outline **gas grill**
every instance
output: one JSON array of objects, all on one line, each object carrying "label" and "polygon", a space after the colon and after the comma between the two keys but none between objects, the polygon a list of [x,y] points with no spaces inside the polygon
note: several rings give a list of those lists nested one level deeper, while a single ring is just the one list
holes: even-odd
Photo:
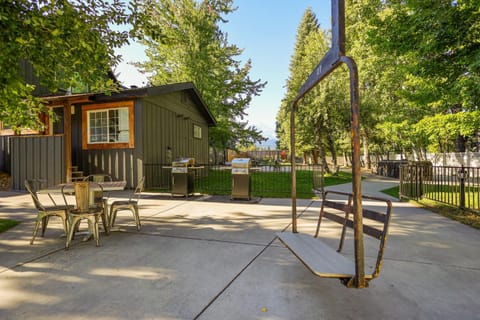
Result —
[{"label": "gas grill", "polygon": [[194,172],[193,167],[195,163],[194,158],[182,158],[172,162],[171,170],[171,183],[172,181],[171,192],[172,196],[175,195],[181,195],[187,197],[194,192]]},{"label": "gas grill", "polygon": [[236,158],[231,161],[232,179],[232,190],[231,199],[243,199],[250,200],[251,196],[251,181],[250,177],[251,173],[251,158]]}]

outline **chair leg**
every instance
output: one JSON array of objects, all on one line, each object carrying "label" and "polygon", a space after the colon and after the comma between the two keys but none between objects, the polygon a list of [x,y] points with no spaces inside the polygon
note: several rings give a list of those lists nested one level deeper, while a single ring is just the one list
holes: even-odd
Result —
[{"label": "chair leg", "polygon": [[75,232],[78,232],[79,230],[80,223],[80,219],[74,219],[76,220],[75,224],[73,221],[73,217],[72,215],[68,215],[67,220],[68,218],[68,224],[67,239],[70,231],[70,228],[73,228],[74,230],[73,234],[72,235],[72,239],[70,240],[73,240],[75,236]]},{"label": "chair leg", "polygon": [[62,221],[65,234],[66,237],[68,234],[68,223],[67,219],[68,219],[66,215],[65,216],[61,216]]},{"label": "chair leg", "polygon": [[96,215],[91,215],[87,218],[92,230],[94,239],[97,247],[100,246],[99,237],[99,226],[98,228],[99,222],[99,215],[95,214]]},{"label": "chair leg", "polygon": [[103,219],[102,217],[105,232],[108,236],[109,235],[110,227],[110,222],[108,206],[108,199],[104,199],[103,202],[103,209],[104,207],[103,214]]},{"label": "chair leg", "polygon": [[139,215],[139,211],[137,206],[134,206],[132,211],[133,211],[134,216],[137,228],[137,231],[141,231],[140,230],[141,225]]},{"label": "chair leg", "polygon": [[32,238],[30,242],[30,243],[32,246],[37,235],[40,224],[42,220],[42,218],[37,218],[36,224],[35,224]]},{"label": "chair leg", "polygon": [[104,211],[101,216],[103,227],[106,235],[109,235],[110,232],[108,216],[104,213],[106,212]]},{"label": "chair leg", "polygon": [[96,242],[96,246],[98,247],[100,246],[99,237],[99,216],[97,215],[96,214],[94,218],[95,220],[94,227],[93,232],[94,230],[94,238]]},{"label": "chair leg", "polygon": [[110,230],[114,225],[117,213],[117,208],[112,207],[111,209],[110,216],[110,222],[109,224]]},{"label": "chair leg", "polygon": [[76,230],[78,222],[79,223],[81,219],[81,218],[77,216],[73,216],[72,218],[71,216],[71,223],[68,232],[65,249],[68,250],[72,240],[73,240],[74,234]]},{"label": "chair leg", "polygon": [[42,219],[42,236],[43,238],[45,233],[49,220],[49,215],[44,215]]}]

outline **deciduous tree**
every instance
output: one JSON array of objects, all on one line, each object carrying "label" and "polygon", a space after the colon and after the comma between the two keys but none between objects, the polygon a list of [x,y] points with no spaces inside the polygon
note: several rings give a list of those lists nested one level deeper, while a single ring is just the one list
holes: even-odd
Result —
[{"label": "deciduous tree", "polygon": [[86,82],[93,91],[113,90],[115,85],[108,77],[108,72],[119,62],[120,57],[115,54],[115,48],[124,45],[128,40],[128,33],[112,29],[114,25],[126,23],[128,18],[125,5],[118,1],[86,0],[62,0],[50,1],[4,0],[0,6],[0,86],[0,121],[17,132],[22,128],[40,129],[42,124],[39,120],[39,113],[48,111],[39,99],[34,97],[36,86],[25,81],[25,71],[21,68],[23,60],[32,65],[36,76],[39,80],[41,85],[46,87],[49,92],[55,93]]}]

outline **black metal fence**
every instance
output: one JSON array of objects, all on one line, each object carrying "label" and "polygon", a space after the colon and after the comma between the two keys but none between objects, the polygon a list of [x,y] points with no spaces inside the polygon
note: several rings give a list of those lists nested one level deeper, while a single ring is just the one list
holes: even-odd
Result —
[{"label": "black metal fence", "polygon": [[[291,193],[291,167],[283,165],[258,165],[250,172],[251,190],[252,195],[264,197],[279,196],[290,197]],[[231,194],[232,188],[232,180],[231,167],[223,165],[207,165],[198,164],[190,171],[194,176],[194,193],[217,195],[226,195]],[[323,170],[321,165],[297,165],[297,194],[302,195],[312,195],[314,190],[323,191]],[[146,188],[156,190],[163,192],[170,192],[171,188],[171,164],[145,164],[144,169],[146,180]]]},{"label": "black metal fence", "polygon": [[464,209],[467,209],[480,214],[480,168],[477,167],[439,166],[414,165],[410,164],[400,166],[400,197],[414,199],[425,198],[444,203]]},{"label": "black metal fence", "polygon": [[390,177],[396,178],[398,179],[400,175],[400,166],[403,165],[408,164],[408,160],[382,160],[377,163],[376,172],[377,175],[385,176]]}]

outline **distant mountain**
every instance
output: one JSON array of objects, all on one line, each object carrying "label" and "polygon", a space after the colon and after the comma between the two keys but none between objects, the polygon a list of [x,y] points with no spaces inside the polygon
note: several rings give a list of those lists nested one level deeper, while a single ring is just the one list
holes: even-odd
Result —
[{"label": "distant mountain", "polygon": [[258,143],[256,144],[257,148],[264,149],[276,149],[276,144],[277,140],[273,138],[268,138],[267,140],[262,142],[263,143]]}]

